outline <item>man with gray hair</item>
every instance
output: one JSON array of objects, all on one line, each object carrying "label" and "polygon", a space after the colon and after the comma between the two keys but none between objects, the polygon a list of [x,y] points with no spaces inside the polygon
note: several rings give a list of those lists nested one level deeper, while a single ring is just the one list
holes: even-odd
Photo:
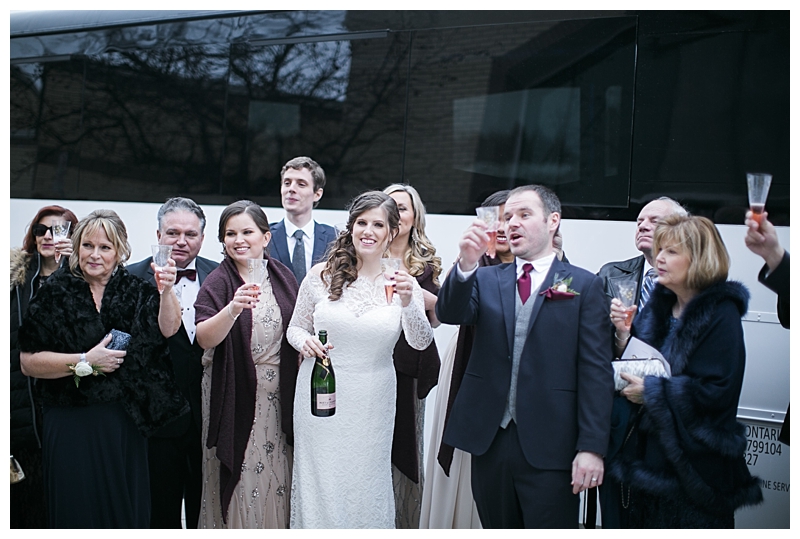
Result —
[{"label": "man with gray hair", "polygon": [[[654,267],[653,236],[658,223],[673,214],[688,215],[687,210],[676,201],[668,197],[660,197],[646,204],[638,215],[635,236],[635,246],[643,254],[627,260],[607,263],[600,270],[597,275],[602,278],[605,292],[609,303],[616,295],[617,284],[621,282],[636,282],[635,305],[640,313],[648,300],[657,281],[657,272]],[[599,487],[600,501],[603,529],[628,528],[628,512],[621,502],[620,493],[620,485],[608,476],[604,485]],[[616,394],[612,411],[612,427],[606,459],[613,457],[625,444],[625,438],[628,432],[628,426],[638,412],[639,405],[632,404],[625,398]],[[588,517],[585,527],[594,527],[594,513],[597,490],[589,490],[587,494]],[[609,359],[614,359],[615,352],[612,345],[609,355]],[[616,339],[615,328],[609,322],[609,329]]]},{"label": "man with gray hair", "polygon": [[286,214],[286,218],[269,226],[272,236],[268,247],[271,256],[292,269],[299,285],[312,265],[321,261],[327,249],[328,244],[336,238],[336,233],[333,227],[315,222],[312,218],[312,211],[322,197],[326,181],[325,174],[321,166],[311,158],[302,156],[291,159],[281,169],[281,202]]},{"label": "man with gray hair", "polygon": [[[206,219],[203,211],[193,200],[176,196],[166,201],[160,208],[157,215],[158,226],[156,233],[158,245],[172,245],[172,259],[176,262],[178,274],[173,288],[181,303],[182,323],[178,333],[168,339],[175,378],[183,395],[190,404],[191,413],[180,417],[158,430],[148,440],[148,453],[151,499],[151,528],[182,528],[182,503],[185,508],[186,528],[197,528],[202,492],[202,419],[201,388],[202,370],[201,361],[203,350],[196,342],[194,304],[202,282],[219,264],[198,256],[203,242]],[[152,256],[128,267],[128,271],[155,285]]]}]

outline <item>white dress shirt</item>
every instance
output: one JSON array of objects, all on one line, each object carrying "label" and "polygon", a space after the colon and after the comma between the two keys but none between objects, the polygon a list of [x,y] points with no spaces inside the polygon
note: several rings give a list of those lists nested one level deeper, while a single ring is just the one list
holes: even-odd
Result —
[{"label": "white dress shirt", "polygon": [[[183,324],[186,330],[190,343],[194,342],[196,332],[194,304],[200,289],[200,279],[198,274],[197,279],[193,281],[183,276],[173,287],[181,305],[181,312]],[[192,269],[196,270],[196,261],[194,258],[186,267],[181,269]]]}]

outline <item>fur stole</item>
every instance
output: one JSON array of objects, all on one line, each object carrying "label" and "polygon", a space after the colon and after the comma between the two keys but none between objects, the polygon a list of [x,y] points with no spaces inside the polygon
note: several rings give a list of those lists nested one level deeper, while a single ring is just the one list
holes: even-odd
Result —
[{"label": "fur stole", "polygon": [[655,287],[653,293],[653,301],[649,301],[635,324],[635,336],[660,350],[670,363],[673,376],[683,372],[689,358],[703,337],[714,318],[719,304],[730,301],[735,305],[741,317],[746,314],[749,300],[749,293],[745,286],[735,281],[726,281],[712,285],[693,298],[685,308],[677,327],[670,338],[670,320],[673,306],[676,300],[675,294],[659,284]]},{"label": "fur stole", "polygon": [[175,383],[168,345],[158,326],[159,296],[155,287],[119,267],[106,285],[100,313],[96,309],[88,283],[83,278],[74,276],[67,268],[57,269],[42,287],[31,302],[19,333],[19,349],[27,352],[48,351],[73,354],[88,351],[99,343],[112,328],[124,331],[132,335],[122,368],[103,376],[84,376],[76,388],[72,375],[54,379],[40,380],[43,404],[53,406],[84,406],[99,403],[120,402],[135,422],[140,432],[147,436],[176,417],[188,412],[188,405]]},{"label": "fur stole", "polygon": [[736,421],[736,410],[743,380],[745,353],[740,317],[746,313],[749,296],[747,289],[739,282],[721,282],[711,286],[692,299],[677,322],[671,323],[671,312],[677,296],[659,284],[638,320],[634,321],[634,335],[660,350],[672,366],[672,379],[646,377],[645,382],[645,403],[637,425],[639,445],[638,455],[621,451],[608,465],[609,474],[619,481],[655,495],[674,498],[687,497],[701,510],[715,514],[731,513],[738,507],[760,503],[762,495],[757,478],[751,476],[742,456],[746,447],[745,427]]},{"label": "fur stole", "polygon": [[10,281],[11,289],[17,286],[21,286],[25,283],[27,274],[33,257],[30,253],[20,248],[15,248],[10,250]]}]

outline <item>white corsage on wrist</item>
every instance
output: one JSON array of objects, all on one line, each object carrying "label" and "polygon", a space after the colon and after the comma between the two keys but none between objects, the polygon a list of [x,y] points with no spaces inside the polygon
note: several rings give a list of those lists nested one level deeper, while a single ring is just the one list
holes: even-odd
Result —
[{"label": "white corsage on wrist", "polygon": [[79,387],[80,378],[90,375],[97,376],[98,374],[105,376],[105,374],[100,369],[100,367],[89,363],[85,361],[81,361],[76,364],[67,364],[68,368],[73,372],[73,377],[76,387]]}]

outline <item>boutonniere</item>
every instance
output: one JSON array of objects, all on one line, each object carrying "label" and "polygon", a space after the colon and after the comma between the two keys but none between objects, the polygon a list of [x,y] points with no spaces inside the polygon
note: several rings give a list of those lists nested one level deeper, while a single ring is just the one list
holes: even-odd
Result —
[{"label": "boutonniere", "polygon": [[553,285],[540,293],[542,295],[551,300],[562,300],[571,299],[580,294],[580,293],[574,290],[569,287],[572,281],[572,276],[565,279],[559,279],[559,275],[555,273]]},{"label": "boutonniere", "polygon": [[101,371],[99,366],[91,364],[87,362],[82,361],[76,364],[67,364],[68,368],[73,372],[73,377],[76,387],[79,387],[80,378],[90,375],[97,376],[98,374],[105,376],[105,374]]}]

